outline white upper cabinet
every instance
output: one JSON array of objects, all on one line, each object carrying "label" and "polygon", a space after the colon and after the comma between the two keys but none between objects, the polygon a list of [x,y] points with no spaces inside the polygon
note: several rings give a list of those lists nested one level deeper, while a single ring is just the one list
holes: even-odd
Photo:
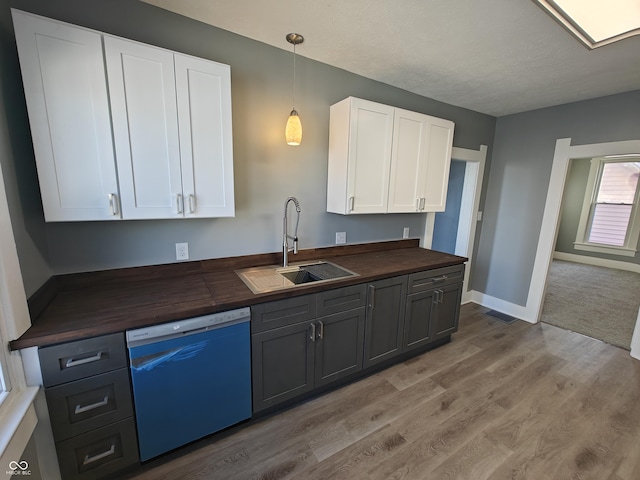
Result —
[{"label": "white upper cabinet", "polygon": [[13,14],[46,219],[52,221],[122,219],[157,219],[234,216],[234,205],[230,67],[224,65],[13,10]]},{"label": "white upper cabinet", "polygon": [[13,9],[13,17],[42,199],[45,221],[100,220],[119,219],[117,176],[113,149],[106,80],[102,51],[102,42],[100,33],[48,20]]},{"label": "white upper cabinet", "polygon": [[234,216],[234,190],[232,133],[231,128],[230,66],[188,56],[175,54],[175,71],[180,140],[180,153],[182,168],[182,189],[184,197],[186,217],[221,217]]},{"label": "white upper cabinet", "polygon": [[385,213],[387,208],[387,200],[389,188],[390,158],[392,146],[392,137],[394,110],[392,107],[354,98],[350,98],[331,107],[330,138],[328,176],[328,211],[343,214],[366,213]]},{"label": "white upper cabinet", "polygon": [[350,97],[330,107],[330,137],[328,173],[327,211],[342,214],[369,213],[398,213],[442,211],[445,207],[454,124],[450,121],[377,103]]},{"label": "white upper cabinet", "polygon": [[183,216],[182,188],[173,54],[165,50],[118,38],[105,36],[104,40],[109,89],[111,98],[114,140],[121,191],[121,203],[124,218],[136,219],[155,218],[174,218]]}]

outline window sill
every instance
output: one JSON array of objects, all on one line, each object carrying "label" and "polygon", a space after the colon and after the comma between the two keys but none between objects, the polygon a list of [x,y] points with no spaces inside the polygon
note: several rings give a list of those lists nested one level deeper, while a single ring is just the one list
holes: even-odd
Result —
[{"label": "window sill", "polygon": [[607,246],[596,244],[585,243],[575,242],[573,247],[577,250],[614,255],[630,257],[635,257],[637,250],[624,247]]},{"label": "window sill", "polygon": [[37,421],[37,417],[33,403],[39,387],[27,387],[23,389],[12,390],[2,404],[0,415],[0,465],[4,466],[8,465],[10,461],[20,461],[25,448],[34,431]]}]

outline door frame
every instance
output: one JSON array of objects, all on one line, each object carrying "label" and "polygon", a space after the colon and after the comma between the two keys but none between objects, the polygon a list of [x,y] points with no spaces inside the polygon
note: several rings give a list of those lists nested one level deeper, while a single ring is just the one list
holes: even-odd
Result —
[{"label": "door frame", "polygon": [[[458,225],[455,250],[456,255],[467,257],[468,261],[465,269],[462,296],[462,304],[470,302],[472,294],[469,288],[470,276],[477,225],[481,193],[488,147],[482,144],[478,150],[456,147],[452,147],[451,159],[466,162],[465,172]],[[423,244],[423,248],[431,248],[435,221],[435,212],[427,214]]]},{"label": "door frame", "polygon": [[[533,323],[539,323],[546,290],[548,273],[554,253],[560,220],[562,201],[566,180],[571,160],[581,158],[591,158],[600,156],[633,154],[640,152],[640,140],[636,140],[580,145],[571,145],[571,138],[560,138],[556,142],[549,185],[545,205],[540,233],[526,305],[524,311],[523,319]],[[640,359],[640,311],[639,313],[631,346],[631,356]]]}]

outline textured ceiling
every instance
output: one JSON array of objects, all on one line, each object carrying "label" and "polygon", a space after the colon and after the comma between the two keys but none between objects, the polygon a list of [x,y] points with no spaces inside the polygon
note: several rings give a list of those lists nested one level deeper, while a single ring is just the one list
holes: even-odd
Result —
[{"label": "textured ceiling", "polygon": [[288,32],[302,33],[306,41],[295,50],[300,55],[440,101],[492,115],[499,116],[617,93],[640,89],[640,36],[589,51],[530,0],[141,0],[146,2],[291,52],[292,48],[284,38]]}]

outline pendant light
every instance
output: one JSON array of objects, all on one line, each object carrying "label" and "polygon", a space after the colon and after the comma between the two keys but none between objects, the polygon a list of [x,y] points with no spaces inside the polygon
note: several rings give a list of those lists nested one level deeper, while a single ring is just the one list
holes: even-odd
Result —
[{"label": "pendant light", "polygon": [[293,94],[292,109],[285,128],[285,136],[287,144],[294,146],[300,145],[302,137],[302,127],[299,115],[295,108],[295,78],[296,80],[295,69],[296,51],[295,49],[296,45],[303,43],[304,39],[302,35],[295,33],[286,34],[286,40],[293,45]]}]

